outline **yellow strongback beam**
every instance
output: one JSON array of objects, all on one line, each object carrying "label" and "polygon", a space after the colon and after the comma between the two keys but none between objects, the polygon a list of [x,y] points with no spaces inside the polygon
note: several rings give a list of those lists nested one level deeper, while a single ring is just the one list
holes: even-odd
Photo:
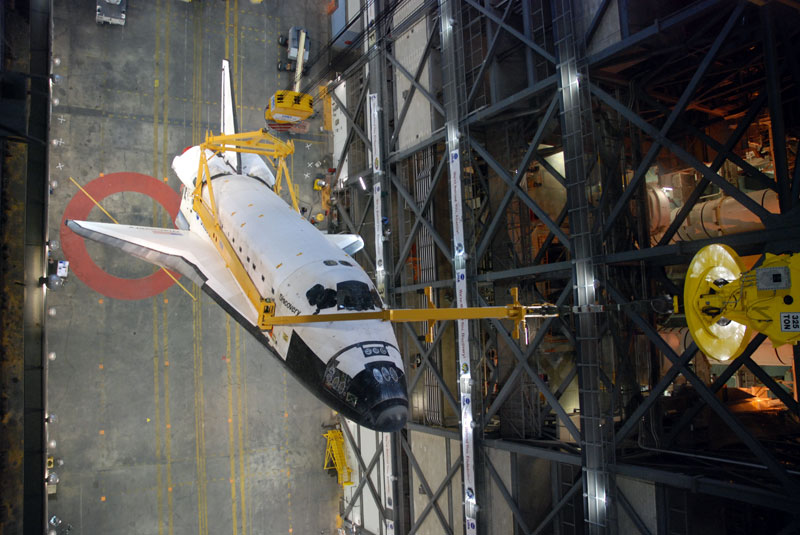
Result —
[{"label": "yellow strongback beam", "polygon": [[[282,169],[290,182],[284,158],[294,152],[294,142],[285,142],[270,134],[265,129],[259,131],[217,136],[206,135],[205,143],[200,145],[200,154],[193,197],[193,208],[200,218],[215,246],[225,261],[227,266],[257,312],[259,329],[267,329],[266,319],[274,315],[274,303],[262,297],[234,249],[222,231],[205,150],[209,150],[215,153],[228,151],[258,154],[276,158],[279,177]],[[202,198],[203,184],[205,180],[210,200],[208,204]],[[297,203],[293,194],[293,204],[297,210]]]}]

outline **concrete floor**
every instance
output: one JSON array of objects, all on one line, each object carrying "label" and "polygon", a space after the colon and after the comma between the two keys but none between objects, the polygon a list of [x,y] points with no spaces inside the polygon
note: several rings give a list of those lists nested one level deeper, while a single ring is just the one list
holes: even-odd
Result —
[{"label": "concrete floor", "polygon": [[[197,301],[173,283],[163,292],[146,297],[147,286],[139,286],[138,300],[110,298],[100,279],[82,280],[73,273],[64,288],[49,293],[48,347],[56,355],[49,368],[49,410],[57,417],[47,431],[64,466],[56,467],[60,482],[48,508],[73,528],[72,533],[202,534],[213,533],[305,534],[332,533],[341,489],[322,469],[325,447],[322,424],[332,422],[331,411],[298,384],[281,366],[199,289],[183,281]],[[262,128],[265,102],[275,89],[287,86],[287,74],[278,75],[274,64],[286,53],[275,40],[293,24],[305,25],[317,43],[328,41],[324,3],[312,0],[270,1],[257,6],[245,1],[185,3],[173,0],[129,1],[126,27],[99,26],[94,23],[94,1],[55,2],[53,51],[54,73],[62,77],[54,87],[51,158],[50,237],[59,239],[64,212],[72,199],[83,195],[68,177],[83,185],[110,173],[133,172],[155,177],[177,191],[179,182],[170,167],[173,156],[201,139],[206,129],[218,130],[219,70],[222,57],[232,58],[241,130]],[[295,137],[297,150],[291,166],[304,205],[319,205],[319,194],[310,187],[327,143],[314,119],[311,133]],[[165,211],[144,194],[127,191],[108,196],[101,203],[121,223],[172,226]],[[148,277],[154,268],[115,250],[91,243],[87,251],[96,264],[118,278]],[[106,217],[95,207],[88,219],[104,221]],[[69,251],[55,251],[53,259],[69,258]],[[87,261],[73,256],[73,269]]]}]

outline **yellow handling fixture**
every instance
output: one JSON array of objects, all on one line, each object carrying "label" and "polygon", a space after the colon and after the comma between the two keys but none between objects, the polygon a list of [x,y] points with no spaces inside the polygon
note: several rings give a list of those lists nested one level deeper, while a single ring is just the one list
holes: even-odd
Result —
[{"label": "yellow handling fixture", "polygon": [[[216,248],[220,253],[237,282],[259,314],[259,327],[265,329],[264,319],[274,310],[273,302],[262,297],[222,230],[214,194],[213,181],[209,180],[210,175],[206,154],[206,149],[215,153],[227,151],[258,154],[273,159],[276,170],[276,193],[282,177],[286,177],[294,209],[299,212],[297,200],[285,159],[295,151],[293,141],[283,141],[263,130],[227,135],[212,136],[207,133],[205,142],[200,145],[199,165],[193,195],[193,208],[201,220]],[[207,184],[209,203],[204,200],[202,194],[204,184]]]},{"label": "yellow handling fixture", "polygon": [[684,304],[687,322],[692,337],[701,351],[711,358],[723,361],[739,356],[750,341],[753,330],[767,335],[775,348],[788,343],[795,344],[800,340],[800,290],[800,254],[787,254],[775,255],[767,253],[759,266],[747,271],[740,257],[730,247],[720,244],[705,246],[696,254],[689,267],[684,286]]},{"label": "yellow handling fixture", "polygon": [[336,469],[338,483],[343,486],[352,485],[351,476],[352,471],[347,462],[344,444],[344,440],[342,432],[337,429],[333,429],[323,435],[327,440],[326,455],[324,465],[324,470]]}]

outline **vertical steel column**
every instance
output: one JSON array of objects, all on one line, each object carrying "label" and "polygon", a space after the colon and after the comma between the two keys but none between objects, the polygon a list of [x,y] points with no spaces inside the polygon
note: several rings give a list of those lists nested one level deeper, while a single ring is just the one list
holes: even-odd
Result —
[{"label": "vertical steel column", "polygon": [[389,295],[386,288],[388,281],[384,246],[383,221],[386,211],[383,205],[384,194],[389,191],[383,158],[383,132],[389,132],[382,128],[383,105],[387,96],[384,68],[385,56],[382,36],[383,26],[377,16],[382,10],[382,3],[377,0],[370,3],[366,13],[368,38],[366,54],[370,57],[368,68],[369,85],[367,116],[369,127],[371,162],[371,168],[373,175],[373,183],[372,188],[373,200],[375,254],[375,277],[377,289],[385,301]]},{"label": "vertical steel column", "polygon": [[[387,285],[390,281],[387,275],[392,270],[387,261],[387,253],[384,249],[383,221],[391,207],[384,207],[384,194],[389,192],[383,157],[385,153],[385,133],[389,132],[386,118],[383,112],[388,96],[384,71],[385,57],[385,42],[383,38],[387,22],[380,22],[379,15],[384,9],[384,3],[377,0],[369,4],[366,14],[368,35],[366,52],[370,57],[368,68],[367,120],[369,127],[370,150],[371,154],[370,162],[373,178],[372,193],[374,224],[375,256],[375,279],[377,289],[386,302],[390,293]],[[400,469],[393,453],[400,449],[396,433],[382,433],[383,487],[383,508],[385,512],[383,530],[386,535],[394,535],[399,518],[399,510],[397,506],[397,482],[396,471]],[[376,501],[381,497],[375,496]]]},{"label": "vertical steel column", "polygon": [[[447,150],[449,157],[451,216],[453,242],[456,307],[468,307],[468,295],[466,275],[466,256],[463,219],[463,200],[461,183],[460,126],[461,109],[466,97],[460,67],[460,35],[459,12],[456,0],[439,0],[442,55],[442,68]],[[477,507],[476,489],[472,400],[472,387],[473,381],[469,348],[469,326],[467,320],[460,319],[456,323],[457,349],[458,353],[461,414],[461,428],[463,467],[465,526],[465,534],[472,535],[477,533]]]},{"label": "vertical steel column", "polygon": [[592,259],[599,236],[592,232],[592,216],[587,193],[590,185],[588,173],[594,150],[590,98],[585,50],[582,40],[575,33],[574,22],[579,15],[573,8],[573,0],[554,0],[553,7],[555,42],[558,59],[559,88],[561,95],[561,123],[565,162],[567,194],[572,250],[575,315],[581,434],[582,476],[586,533],[599,534],[608,531],[607,506],[607,494],[610,490],[606,462],[606,442],[601,401],[600,338],[597,314],[594,310],[596,299],[596,268]]}]

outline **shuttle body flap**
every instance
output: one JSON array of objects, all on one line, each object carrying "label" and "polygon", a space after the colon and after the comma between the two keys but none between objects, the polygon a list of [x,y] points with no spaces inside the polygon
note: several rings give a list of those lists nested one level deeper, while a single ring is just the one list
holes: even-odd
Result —
[{"label": "shuttle body flap", "polygon": [[200,286],[218,302],[223,301],[253,326],[257,324],[257,312],[229,271],[222,257],[208,240],[191,231],[82,221],[69,220],[65,223],[73,231],[82,237],[117,247],[127,253],[159,266],[178,272]]}]

